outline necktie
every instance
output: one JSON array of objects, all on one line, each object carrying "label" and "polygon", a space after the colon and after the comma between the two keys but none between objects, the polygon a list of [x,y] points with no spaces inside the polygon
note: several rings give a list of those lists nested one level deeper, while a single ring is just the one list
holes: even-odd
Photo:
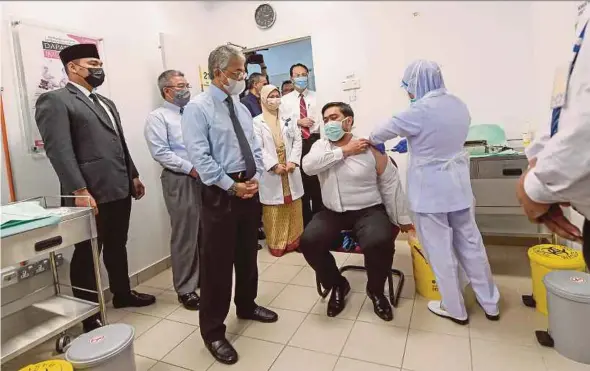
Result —
[{"label": "necktie", "polygon": [[[583,40],[585,36],[586,26],[587,28],[587,22],[583,28],[575,45],[573,49],[574,57],[570,66],[569,73],[569,77],[571,77],[581,46]],[[551,122],[551,134],[550,132],[551,137],[557,133],[559,125],[559,121],[561,113],[562,107],[558,107],[553,109],[552,113]]]},{"label": "necktie", "polygon": [[233,126],[235,133],[237,137],[240,149],[244,158],[245,163],[246,167],[245,175],[245,179],[250,180],[256,173],[256,164],[254,159],[253,154],[242,127],[235,112],[233,101],[231,97],[228,97],[225,101],[229,109],[229,113]]},{"label": "necktie", "polygon": [[110,124],[113,129],[118,133],[118,131],[115,125],[111,120],[107,112],[100,102],[100,101],[97,95],[93,93],[92,92],[89,96],[94,103],[97,110],[102,116],[103,120],[107,120],[105,121]]},{"label": "necktie", "polygon": [[180,113],[182,116],[184,109],[184,107],[180,107]]},{"label": "necktie", "polygon": [[[305,100],[303,94],[300,94],[300,119],[308,118],[307,117],[307,108]],[[301,127],[301,130],[303,139],[308,139],[310,136],[310,129],[306,127]]]}]

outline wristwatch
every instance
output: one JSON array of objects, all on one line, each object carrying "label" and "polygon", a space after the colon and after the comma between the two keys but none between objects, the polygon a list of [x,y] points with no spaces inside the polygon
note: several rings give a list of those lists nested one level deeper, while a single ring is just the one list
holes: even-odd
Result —
[{"label": "wristwatch", "polygon": [[228,195],[231,196],[236,196],[237,192],[236,185],[234,182],[231,187],[227,190]]}]

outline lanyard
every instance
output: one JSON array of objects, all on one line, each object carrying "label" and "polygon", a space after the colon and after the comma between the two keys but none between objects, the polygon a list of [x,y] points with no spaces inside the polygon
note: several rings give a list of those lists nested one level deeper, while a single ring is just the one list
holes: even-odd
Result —
[{"label": "lanyard", "polygon": [[[573,48],[574,56],[571,64],[569,69],[568,80],[571,76],[581,48],[582,42],[584,38],[586,29],[588,22],[586,22],[578,38],[578,39]],[[557,107],[552,110],[551,127],[551,138],[557,133],[558,129],[559,123],[562,107]]]}]

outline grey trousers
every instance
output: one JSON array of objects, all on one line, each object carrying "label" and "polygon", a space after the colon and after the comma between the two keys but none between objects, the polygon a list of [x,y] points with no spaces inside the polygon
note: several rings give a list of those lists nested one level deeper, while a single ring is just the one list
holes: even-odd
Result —
[{"label": "grey trousers", "polygon": [[164,169],[161,175],[163,194],[171,222],[171,257],[174,288],[179,295],[183,295],[196,291],[199,279],[199,250],[198,243],[201,207],[201,186],[199,181],[187,175],[177,173]]}]

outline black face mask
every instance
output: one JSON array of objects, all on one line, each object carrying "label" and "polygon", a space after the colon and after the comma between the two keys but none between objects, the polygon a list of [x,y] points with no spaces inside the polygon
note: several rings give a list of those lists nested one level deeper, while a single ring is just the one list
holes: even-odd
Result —
[{"label": "black face mask", "polygon": [[85,79],[88,84],[94,88],[96,88],[102,85],[105,79],[105,74],[103,68],[87,68],[89,74]]},{"label": "black face mask", "polygon": [[84,77],[78,74],[80,76],[84,78],[85,80],[91,87],[96,88],[102,85],[105,79],[105,74],[103,68],[90,68],[81,66],[79,66],[88,70],[89,74],[88,76]]}]

